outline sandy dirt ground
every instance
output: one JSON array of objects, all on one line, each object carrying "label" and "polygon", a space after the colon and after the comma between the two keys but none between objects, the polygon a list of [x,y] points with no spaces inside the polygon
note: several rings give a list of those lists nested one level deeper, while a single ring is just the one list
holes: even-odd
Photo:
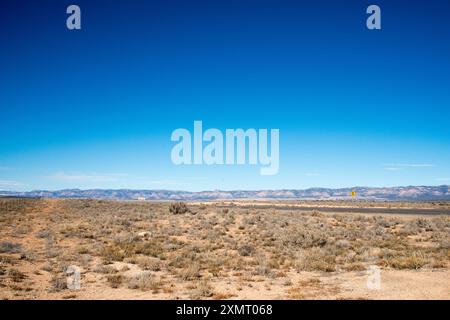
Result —
[{"label": "sandy dirt ground", "polygon": [[[341,213],[277,210],[277,203],[270,207],[248,208],[248,203],[189,203],[178,212],[170,208],[170,203],[127,202],[84,200],[15,200],[2,200],[0,207],[0,299],[450,299],[449,237],[450,221],[448,216],[409,216],[381,215],[373,216],[355,213]],[[80,270],[80,288],[70,288],[72,276],[66,272],[71,265]],[[410,207],[421,207],[421,204],[408,203]]]}]

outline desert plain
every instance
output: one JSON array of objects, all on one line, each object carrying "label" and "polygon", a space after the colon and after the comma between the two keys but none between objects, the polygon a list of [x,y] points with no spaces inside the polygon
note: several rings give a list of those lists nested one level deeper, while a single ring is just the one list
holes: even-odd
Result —
[{"label": "desert plain", "polygon": [[[180,203],[174,202],[92,200],[86,199],[36,199],[0,198],[0,299],[450,299],[450,202],[306,201],[278,201],[236,200]],[[73,287],[74,270],[79,270],[78,287]]]}]

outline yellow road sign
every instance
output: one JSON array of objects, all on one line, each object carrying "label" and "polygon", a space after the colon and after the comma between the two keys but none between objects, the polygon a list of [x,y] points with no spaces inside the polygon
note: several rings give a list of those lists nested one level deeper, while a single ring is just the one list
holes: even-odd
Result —
[{"label": "yellow road sign", "polygon": [[350,194],[353,198],[356,197],[357,193],[354,189],[353,192],[352,190]]}]

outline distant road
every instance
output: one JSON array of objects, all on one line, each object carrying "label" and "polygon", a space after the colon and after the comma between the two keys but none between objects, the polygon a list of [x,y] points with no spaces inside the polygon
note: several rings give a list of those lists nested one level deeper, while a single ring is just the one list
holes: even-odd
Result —
[{"label": "distant road", "polygon": [[[376,208],[368,207],[364,208],[350,207],[323,207],[301,206],[286,206],[256,205],[239,205],[235,207],[247,209],[259,209],[257,208],[266,209],[286,210],[297,211],[310,211],[333,212],[337,213],[341,212],[346,213],[358,213],[381,214],[392,214],[427,215],[450,215],[450,208],[438,208],[434,209],[424,208]],[[231,206],[223,205],[217,205],[217,207],[229,208]]]}]

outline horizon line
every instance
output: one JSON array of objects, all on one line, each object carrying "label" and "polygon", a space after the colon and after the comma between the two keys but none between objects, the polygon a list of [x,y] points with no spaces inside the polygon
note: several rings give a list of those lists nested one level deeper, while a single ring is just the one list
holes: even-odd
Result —
[{"label": "horizon line", "polygon": [[0,190],[0,193],[4,192],[11,193],[20,193],[43,192],[50,192],[73,191],[154,191],[177,192],[195,193],[208,192],[250,192],[273,191],[288,191],[292,190],[299,191],[304,191],[314,189],[330,189],[334,190],[347,189],[353,189],[370,188],[374,189],[397,188],[420,187],[450,187],[450,184],[441,184],[437,185],[408,185],[386,186],[361,186],[339,187],[321,187],[295,188],[287,188],[265,189],[228,189],[230,190],[222,189],[213,189],[197,191],[193,191],[172,189],[145,189],[123,188],[90,188],[86,189],[76,188],[50,189],[34,189],[25,191],[9,190]]}]

